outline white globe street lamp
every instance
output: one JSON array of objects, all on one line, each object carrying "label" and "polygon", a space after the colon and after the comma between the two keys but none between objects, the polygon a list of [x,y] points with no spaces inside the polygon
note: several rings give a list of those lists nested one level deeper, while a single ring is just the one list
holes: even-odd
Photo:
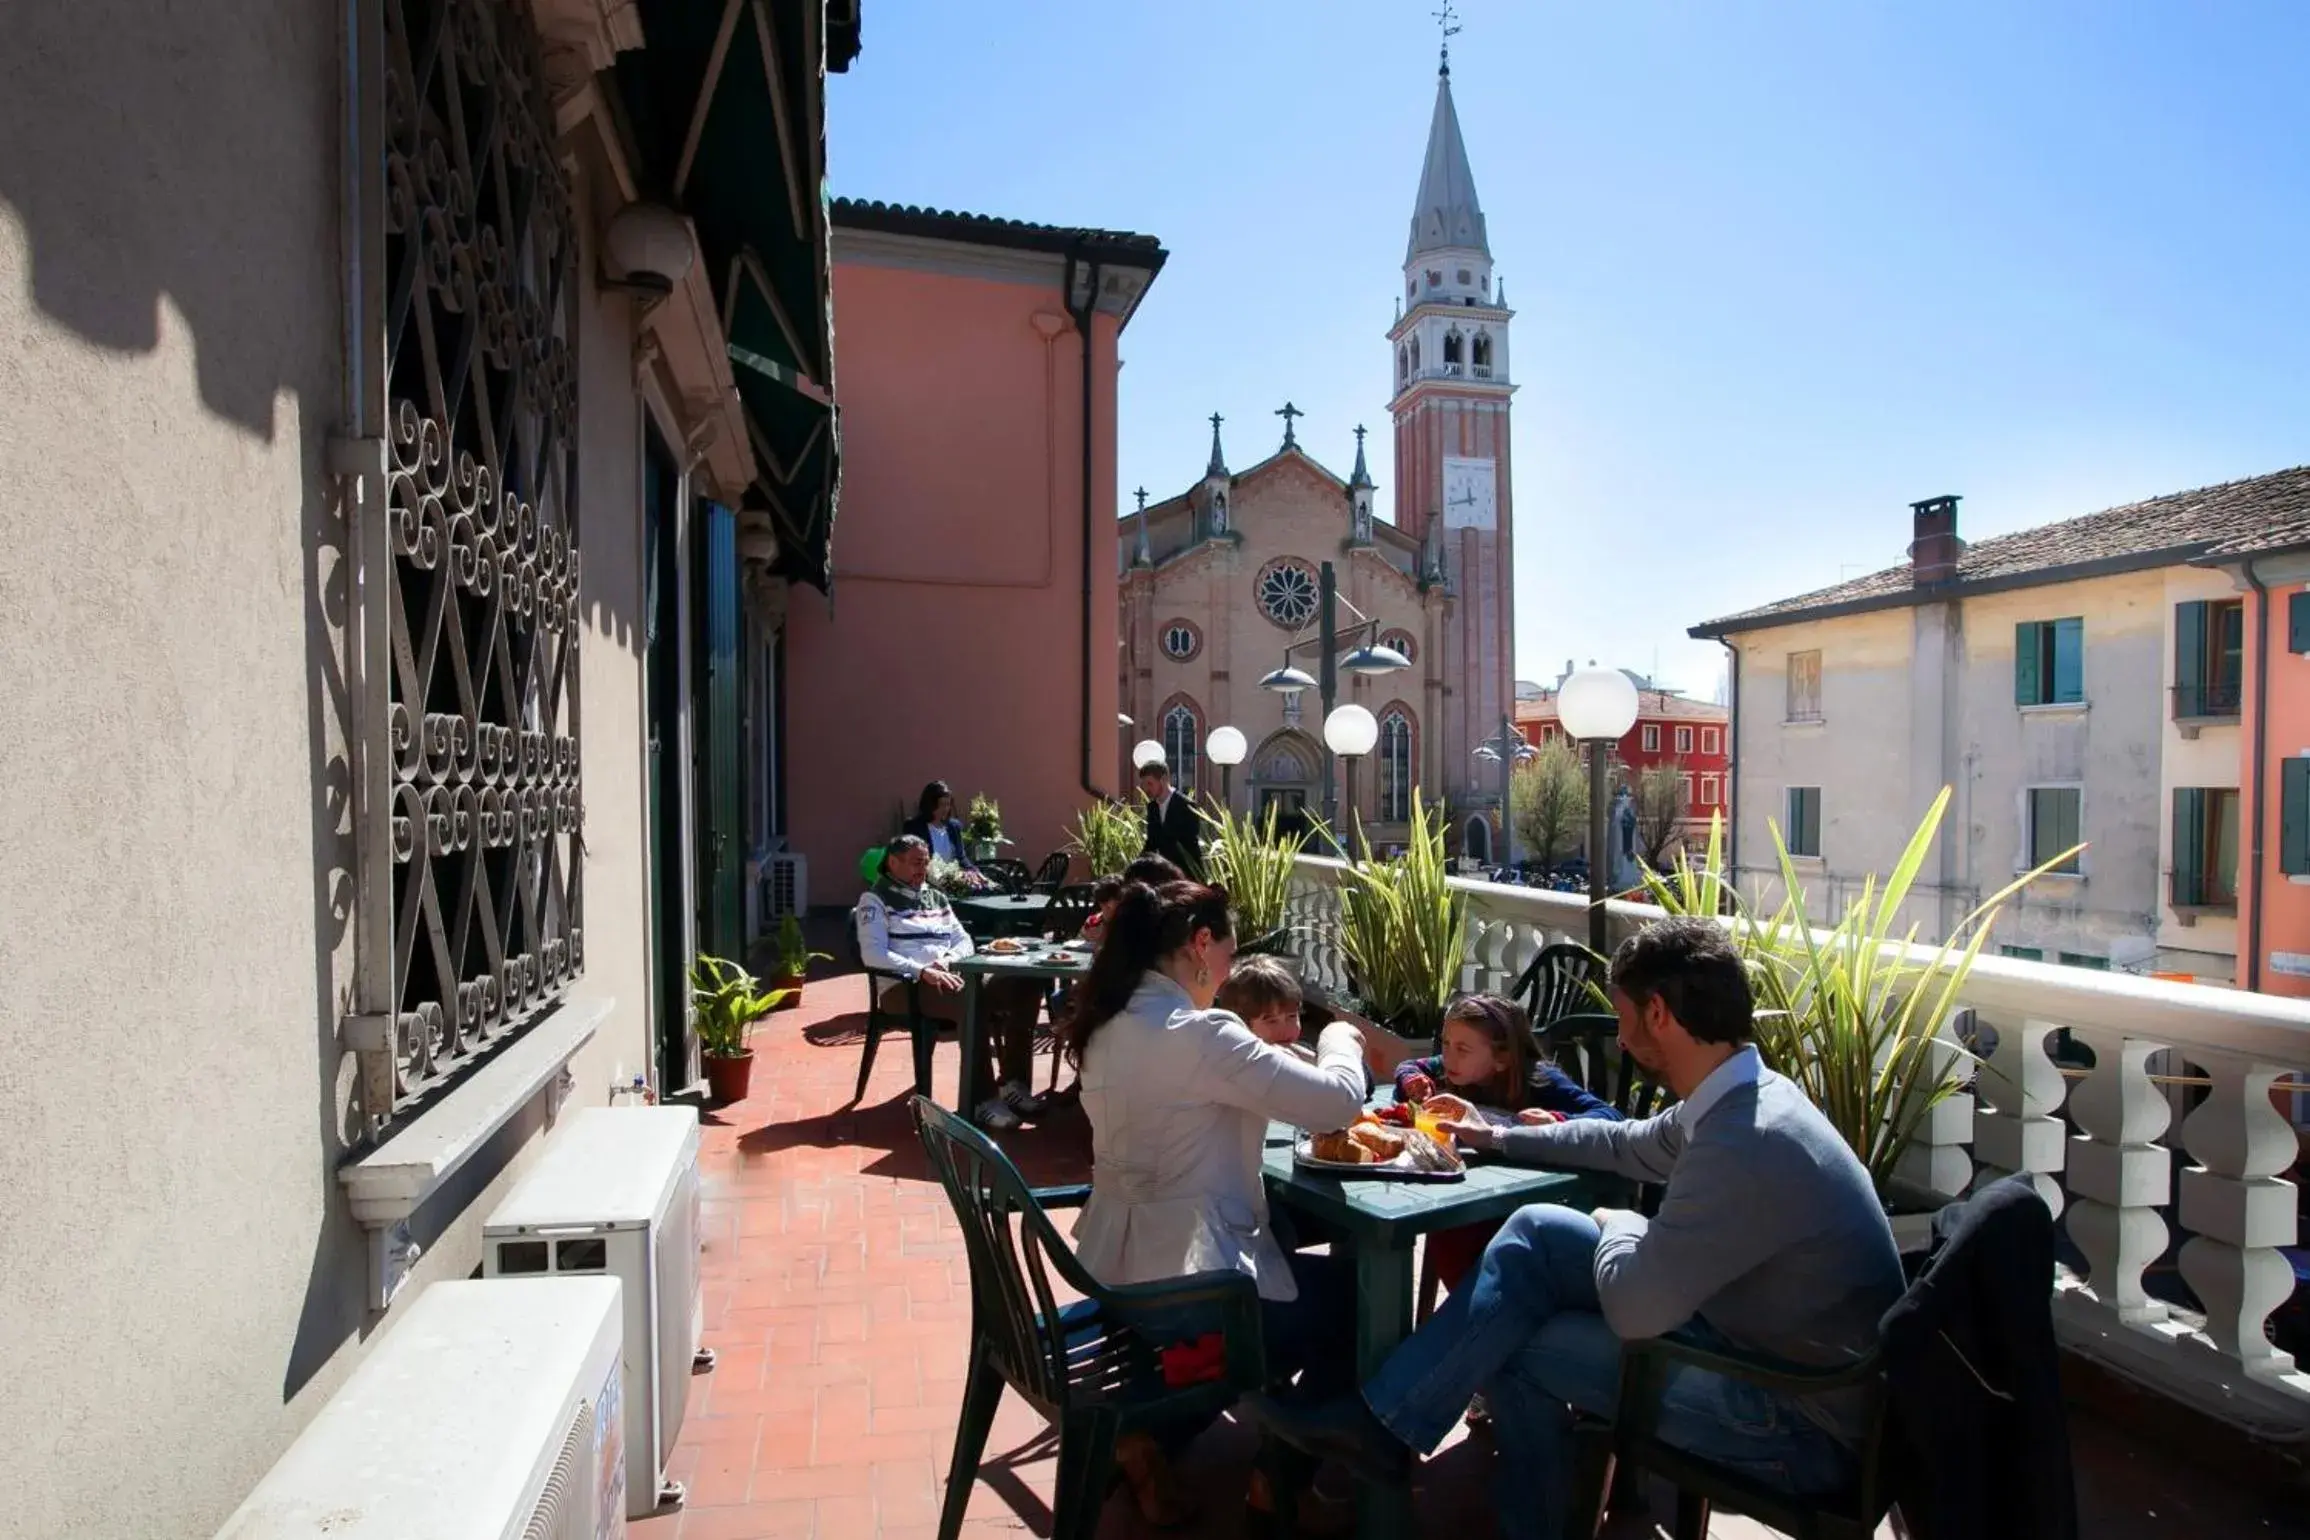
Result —
[{"label": "white globe street lamp", "polygon": [[1608,769],[1612,747],[1634,727],[1640,707],[1636,689],[1626,674],[1617,669],[1598,668],[1594,663],[1569,675],[1560,688],[1558,698],[1559,717],[1567,733],[1587,743],[1590,760],[1590,813],[1589,844],[1590,948],[1601,956],[1607,952],[1609,938],[1605,904],[1608,893]]},{"label": "white globe street lamp", "polygon": [[1205,755],[1209,761],[1221,767],[1223,776],[1222,805],[1232,807],[1231,775],[1233,767],[1243,762],[1248,750],[1247,739],[1241,731],[1232,725],[1224,725],[1212,730],[1205,743]]},{"label": "white globe street lamp", "polygon": [[1338,705],[1325,718],[1323,726],[1324,741],[1333,754],[1347,762],[1347,806],[1352,818],[1358,807],[1355,782],[1355,760],[1373,750],[1378,738],[1378,721],[1366,707],[1352,703]]},{"label": "white globe street lamp", "polygon": [[1167,766],[1167,755],[1163,744],[1158,740],[1146,739],[1140,741],[1133,746],[1131,757],[1133,767],[1135,771],[1154,765]]}]

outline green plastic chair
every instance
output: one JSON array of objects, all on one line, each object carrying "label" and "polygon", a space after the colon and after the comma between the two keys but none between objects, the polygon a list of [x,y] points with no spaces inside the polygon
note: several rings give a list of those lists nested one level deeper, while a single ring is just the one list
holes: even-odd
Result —
[{"label": "green plastic chair", "polygon": [[[920,982],[866,967],[858,938],[857,911],[853,910],[845,930],[849,957],[867,978],[868,1009],[859,1074],[851,1103],[860,1103],[866,1091],[881,1038],[890,1031],[904,1030],[912,1041],[914,1090],[917,1095],[931,1095],[935,1046],[939,1035],[939,1023],[923,1013]],[[906,1004],[903,1012],[888,1008],[882,1003],[886,989]]]},{"label": "green plastic chair", "polygon": [[1606,970],[1604,963],[1587,946],[1571,943],[1556,943],[1545,947],[1509,987],[1509,997],[1524,1007],[1537,1030],[1567,1015],[1603,1011],[1605,1003],[1600,994]]},{"label": "green plastic chair", "polygon": [[[968,1373],[939,1528],[939,1540],[957,1540],[987,1436],[1007,1385],[1059,1430],[1059,1466],[1051,1540],[1092,1540],[1114,1476],[1113,1452],[1117,1439],[1215,1415],[1264,1380],[1264,1359],[1256,1283],[1234,1269],[1111,1289],[1089,1276],[1050,1221],[1046,1209],[1083,1203],[1088,1187],[1030,1189],[1000,1150],[971,1125],[918,1096],[910,1104],[919,1138],[960,1222],[969,1259],[973,1318]],[[1220,1377],[1182,1387],[1164,1382],[1162,1349],[1212,1334],[1222,1338]],[[1084,1298],[1061,1308],[1053,1295],[1053,1277]]]},{"label": "green plastic chair", "polygon": [[[1574,1427],[1580,1483],[1572,1512],[1589,1518],[1588,1534],[1603,1522],[1608,1485],[1616,1508],[1624,1499],[1628,1477],[1641,1468],[1668,1480],[1678,1489],[1672,1540],[1706,1540],[1711,1513],[1718,1507],[1744,1515],[1795,1540],[1871,1540],[1895,1500],[1887,1451],[1888,1402],[1883,1393],[1884,1371],[1877,1353],[1835,1370],[1807,1370],[1752,1357],[1715,1351],[1670,1336],[1623,1343],[1619,1403],[1611,1424],[1581,1417]],[[1659,1440],[1657,1429],[1667,1371],[1681,1363],[1796,1396],[1875,1385],[1857,1484],[1838,1493],[1798,1496],[1772,1490],[1730,1469],[1673,1448]]]}]

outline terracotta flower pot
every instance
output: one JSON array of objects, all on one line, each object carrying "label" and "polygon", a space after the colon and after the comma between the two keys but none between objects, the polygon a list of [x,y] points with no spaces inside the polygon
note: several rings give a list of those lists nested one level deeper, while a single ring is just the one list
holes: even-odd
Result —
[{"label": "terracotta flower pot", "polygon": [[799,1008],[803,1000],[803,994],[807,974],[775,974],[769,981],[768,987],[774,990],[792,990],[791,996],[773,1009],[776,1011],[789,1011]]},{"label": "terracotta flower pot", "polygon": [[754,1055],[751,1049],[734,1056],[704,1055],[703,1062],[712,1101],[718,1105],[726,1105],[744,1100],[749,1092]]}]

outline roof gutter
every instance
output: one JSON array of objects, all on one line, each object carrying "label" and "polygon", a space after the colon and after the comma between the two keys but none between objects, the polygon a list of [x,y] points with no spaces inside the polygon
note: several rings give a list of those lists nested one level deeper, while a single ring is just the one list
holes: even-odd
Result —
[{"label": "roof gutter", "polygon": [[2265,850],[2267,772],[2266,757],[2268,674],[2270,666],[2271,596],[2251,557],[2241,563],[2241,573],[2254,598],[2252,608],[2257,622],[2253,647],[2255,682],[2249,737],[2249,755],[2253,813],[2247,847],[2246,890],[2253,896],[2246,918],[2246,967],[2242,985],[2249,992],[2260,988],[2262,965],[2262,924],[2266,897],[2262,879]]}]

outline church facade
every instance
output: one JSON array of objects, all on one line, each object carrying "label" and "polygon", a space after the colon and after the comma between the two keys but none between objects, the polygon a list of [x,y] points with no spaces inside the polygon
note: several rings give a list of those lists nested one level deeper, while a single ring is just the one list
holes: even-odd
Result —
[{"label": "church facade", "polygon": [[[1478,749],[1500,735],[1514,707],[1509,322],[1445,67],[1441,71],[1403,268],[1397,320],[1386,335],[1395,477],[1392,519],[1377,518],[1362,427],[1355,430],[1353,469],[1344,480],[1299,443],[1289,403],[1277,451],[1238,472],[1227,465],[1221,417],[1213,416],[1210,458],[1200,481],[1133,514],[1120,545],[1120,699],[1129,718],[1118,754],[1143,738],[1162,741],[1177,780],[1199,792],[1228,793],[1236,808],[1321,811],[1324,768],[1323,709],[1315,689],[1290,697],[1260,687],[1262,678],[1288,661],[1317,675],[1316,614],[1322,566],[1333,567],[1339,632],[1370,622],[1353,640],[1376,640],[1409,660],[1409,668],[1371,676],[1339,671],[1337,702],[1364,705],[1380,723],[1375,750],[1340,766],[1337,790],[1342,816],[1352,804],[1376,847],[1401,839],[1414,787],[1452,807],[1458,848],[1488,856],[1498,824],[1499,766]],[[1228,778],[1206,762],[1209,733],[1226,724],[1243,732],[1250,751]]]}]

